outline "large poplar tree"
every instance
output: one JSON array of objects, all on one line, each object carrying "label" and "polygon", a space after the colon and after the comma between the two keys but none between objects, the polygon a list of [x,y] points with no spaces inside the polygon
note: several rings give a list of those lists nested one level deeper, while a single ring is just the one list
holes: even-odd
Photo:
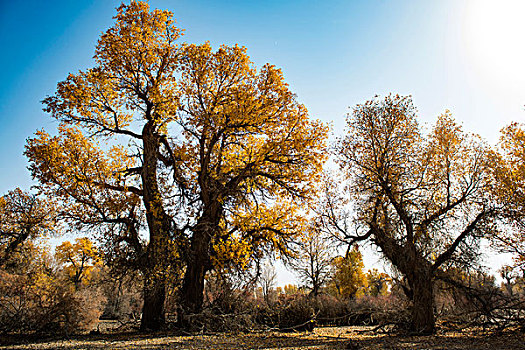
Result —
[{"label": "large poplar tree", "polygon": [[412,301],[412,331],[420,333],[431,333],[435,330],[434,301],[433,287],[435,279],[451,264],[467,264],[475,260],[479,239],[492,231],[495,212],[489,193],[490,184],[489,150],[478,137],[464,133],[448,112],[440,116],[430,132],[425,136],[418,123],[416,111],[410,97],[390,95],[382,99],[377,98],[356,106],[347,119],[347,133],[337,144],[337,154],[339,163],[351,183],[350,187],[358,226],[357,233],[347,232],[347,240],[352,241],[369,239],[378,246],[383,254],[402,274],[408,282],[408,294]]},{"label": "large poplar tree", "polygon": [[296,214],[298,203],[311,197],[313,185],[325,159],[324,150],[327,128],[319,122],[309,120],[306,108],[297,102],[284,80],[281,71],[268,64],[256,71],[243,48],[222,46],[214,53],[208,43],[204,45],[185,45],[180,86],[182,92],[177,120],[183,131],[183,141],[177,151],[185,161],[181,165],[181,178],[190,202],[194,204],[195,213],[190,214],[194,221],[191,227],[187,266],[182,291],[182,302],[186,312],[195,313],[201,310],[205,274],[212,266],[212,260],[225,258],[221,252],[226,244],[230,254],[234,249],[237,256],[249,256],[264,243],[286,254],[288,240],[302,230]]},{"label": "large poplar tree", "polygon": [[97,44],[93,68],[73,74],[58,84],[57,92],[44,100],[45,110],[60,122],[57,137],[40,130],[28,143],[26,152],[32,173],[47,194],[62,199],[65,210],[61,215],[80,228],[96,229],[141,270],[144,277],[144,302],[141,329],[159,329],[163,322],[165,292],[169,274],[184,275],[181,291],[182,313],[198,312],[201,308],[205,273],[215,264],[230,264],[242,262],[266,248],[286,252],[289,239],[299,231],[296,218],[299,204],[311,196],[313,184],[324,160],[324,151],[327,128],[321,123],[309,120],[306,109],[296,101],[278,69],[268,64],[259,70],[254,68],[244,48],[223,46],[214,52],[209,45],[177,44],[182,31],[175,26],[170,11],[150,10],[146,3],[133,1],[119,7],[115,24],[102,35]]}]

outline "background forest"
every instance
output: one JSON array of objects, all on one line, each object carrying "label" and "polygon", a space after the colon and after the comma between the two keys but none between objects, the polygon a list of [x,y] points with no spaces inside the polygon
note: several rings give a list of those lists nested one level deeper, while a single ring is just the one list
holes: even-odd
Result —
[{"label": "background forest", "polygon": [[[113,24],[96,42],[93,66],[69,74],[43,102],[44,110],[56,123],[56,129],[46,126],[27,139],[24,153],[35,185],[28,192],[15,188],[0,197],[0,334],[66,334],[95,331],[101,319],[118,321],[118,330],[139,328],[145,333],[172,327],[189,331],[222,331],[264,329],[310,330],[316,325],[373,325],[432,335],[438,327],[462,328],[475,325],[497,329],[523,330],[525,319],[525,238],[524,234],[525,174],[525,129],[522,123],[512,123],[501,130],[499,143],[492,144],[465,130],[447,109],[429,126],[423,123],[411,97],[393,93],[373,97],[350,108],[343,134],[330,140],[331,125],[311,117],[278,68],[271,64],[255,66],[243,46],[186,43],[170,11],[150,8],[147,2],[133,1],[118,7]],[[512,263],[500,268],[498,280],[483,269],[482,249],[514,254]],[[389,274],[373,269],[365,270],[359,246],[362,242],[376,247],[390,267]],[[276,288],[275,258],[297,274],[301,283]],[[48,240],[68,234],[77,237],[51,248]]]}]

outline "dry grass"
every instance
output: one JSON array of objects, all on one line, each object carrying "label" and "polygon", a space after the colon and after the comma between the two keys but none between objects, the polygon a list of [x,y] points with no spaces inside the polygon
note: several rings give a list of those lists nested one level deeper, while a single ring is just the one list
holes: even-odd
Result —
[{"label": "dry grass", "polygon": [[[267,350],[318,349],[361,349],[365,350],[378,349],[400,350],[405,349],[470,349],[488,350],[507,349],[516,350],[525,349],[525,334],[517,332],[511,332],[499,335],[493,335],[472,331],[468,333],[445,333],[432,336],[411,336],[379,334],[370,332],[370,328],[362,327],[327,327],[317,329],[311,333],[283,333],[273,332],[234,334],[199,335],[185,336],[166,334],[146,335],[134,333],[109,334],[92,336],[80,336],[65,340],[24,339],[20,338],[0,339],[0,349],[59,349],[70,350],[93,349],[137,349],[146,350],[169,349],[263,349]],[[10,345],[5,345],[7,341]]]}]

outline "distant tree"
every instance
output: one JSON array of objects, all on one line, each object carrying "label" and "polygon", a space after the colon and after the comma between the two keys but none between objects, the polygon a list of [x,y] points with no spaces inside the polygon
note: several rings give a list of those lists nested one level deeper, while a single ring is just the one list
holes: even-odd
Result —
[{"label": "distant tree", "polygon": [[500,276],[503,280],[502,282],[502,286],[509,295],[511,296],[514,294],[513,287],[516,277],[517,277],[512,267],[508,265],[505,265],[500,268],[499,272]]},{"label": "distant tree", "polygon": [[310,291],[310,295],[317,297],[323,287],[330,277],[332,261],[336,252],[333,240],[322,233],[317,223],[313,221],[306,225],[304,235],[300,237],[294,258],[289,261],[289,265],[296,273],[301,281]]},{"label": "distant tree", "polygon": [[298,293],[299,291],[299,289],[297,285],[293,284],[286,284],[283,289],[285,294],[291,296],[289,295],[294,295]]},{"label": "distant tree", "polygon": [[0,197],[0,268],[8,263],[15,253],[19,251],[25,242],[49,235],[56,231],[55,212],[55,208],[50,202],[17,188]]},{"label": "distant tree", "polygon": [[55,259],[64,266],[64,269],[76,288],[79,289],[82,284],[86,284],[96,266],[101,264],[101,255],[88,238],[84,237],[75,239],[75,243],[73,244],[67,240],[55,248]]},{"label": "distant tree", "polygon": [[347,134],[338,142],[337,151],[338,162],[350,182],[350,191],[354,204],[357,227],[357,232],[346,232],[346,240],[351,241],[369,239],[379,247],[384,255],[406,278],[410,292],[412,304],[412,331],[425,334],[434,332],[435,326],[433,285],[435,280],[447,265],[469,263],[476,260],[475,252],[479,239],[496,229],[493,221],[496,211],[491,204],[490,191],[489,150],[478,137],[463,133],[460,126],[455,123],[449,112],[441,115],[428,135],[422,135],[411,98],[391,94],[383,99],[377,98],[356,106],[347,119]]},{"label": "distant tree", "polygon": [[29,240],[24,243],[23,248],[17,252],[17,264],[4,269],[0,267],[0,334],[8,333],[55,334],[62,332],[68,334],[79,331],[84,332],[90,330],[97,323],[102,310],[103,299],[92,290],[77,291],[69,278],[64,278],[60,271],[62,266],[52,258],[49,247],[37,240]]},{"label": "distant tree", "polygon": [[338,295],[346,299],[350,299],[364,295],[364,293],[367,287],[367,279],[363,269],[364,269],[364,265],[361,254],[357,245],[355,245],[343,256],[338,256],[332,260],[332,273],[330,282],[330,286],[335,290]]},{"label": "distant tree", "polygon": [[366,275],[367,283],[366,294],[375,297],[383,295],[387,295],[387,294],[392,283],[391,277],[387,274],[383,272],[379,272],[376,268],[367,271]]},{"label": "distant tree", "polygon": [[94,277],[90,283],[96,287],[99,287],[102,294],[106,301],[104,305],[103,316],[107,318],[125,321],[130,320],[138,320],[140,316],[142,301],[141,292],[142,294],[142,277],[138,271],[132,269],[125,271],[116,271],[103,265]]},{"label": "distant tree", "polygon": [[270,305],[272,292],[276,286],[277,279],[277,275],[274,266],[267,262],[264,264],[258,280],[259,280],[259,285],[261,289],[262,295],[267,305]]}]

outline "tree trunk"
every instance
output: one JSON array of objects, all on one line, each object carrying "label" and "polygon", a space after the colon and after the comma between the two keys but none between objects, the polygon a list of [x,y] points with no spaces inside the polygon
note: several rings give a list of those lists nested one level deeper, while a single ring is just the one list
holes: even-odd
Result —
[{"label": "tree trunk", "polygon": [[168,239],[166,235],[168,228],[166,222],[163,226],[158,222],[150,220],[150,241],[147,252],[147,257],[143,271],[144,277],[144,300],[141,323],[141,331],[156,331],[162,328],[165,319],[164,314],[164,306],[166,289],[167,271],[169,266],[168,259]]},{"label": "tree trunk", "polygon": [[202,310],[203,300],[205,274],[209,270],[210,264],[209,247],[211,238],[209,233],[204,230],[199,230],[197,224],[191,244],[189,259],[183,283],[181,294],[181,304],[183,314],[199,313]]},{"label": "tree trunk", "polygon": [[166,283],[163,277],[159,278],[153,273],[151,276],[147,277],[144,286],[144,302],[142,310],[142,314],[140,330],[143,331],[158,331],[163,327],[165,320],[164,313],[165,291]]},{"label": "tree trunk", "polygon": [[186,270],[181,291],[181,299],[179,324],[185,325],[184,314],[198,313],[202,311],[205,276],[206,272],[210,270],[211,266],[211,242],[216,233],[219,228],[219,219],[222,211],[222,207],[218,201],[213,201],[209,200],[210,195],[203,191],[204,203],[205,203],[203,213],[193,229],[193,234],[189,251]]},{"label": "tree trunk", "polygon": [[435,330],[435,321],[433,303],[434,303],[433,286],[432,275],[428,272],[423,273],[421,271],[413,280],[411,284],[412,290],[412,299],[413,303],[412,310],[412,317],[411,330],[418,334],[432,334]]},{"label": "tree trunk", "polygon": [[149,232],[149,242],[143,267],[144,279],[144,297],[143,312],[141,322],[141,330],[146,331],[150,330],[155,331],[160,329],[164,322],[164,307],[167,273],[169,265],[169,237],[171,226],[171,220],[165,211],[160,190],[158,185],[157,172],[157,153],[159,145],[159,138],[155,131],[155,124],[152,118],[145,125],[142,133],[144,150],[142,171],[143,197],[143,202],[146,209],[146,216]]},{"label": "tree trunk", "polygon": [[410,289],[403,287],[405,293],[412,301],[412,308],[411,331],[418,334],[432,334],[435,330],[433,283],[433,274],[432,265],[420,255],[422,254],[417,251],[415,244],[410,240],[404,245],[399,244],[395,239],[387,235],[382,230],[375,230],[375,235],[376,243],[381,249],[385,255],[398,269],[407,279]]},{"label": "tree trunk", "polygon": [[317,298],[319,294],[320,286],[318,282],[316,281],[314,281],[313,284],[311,294],[314,298],[314,299],[318,299]]}]

